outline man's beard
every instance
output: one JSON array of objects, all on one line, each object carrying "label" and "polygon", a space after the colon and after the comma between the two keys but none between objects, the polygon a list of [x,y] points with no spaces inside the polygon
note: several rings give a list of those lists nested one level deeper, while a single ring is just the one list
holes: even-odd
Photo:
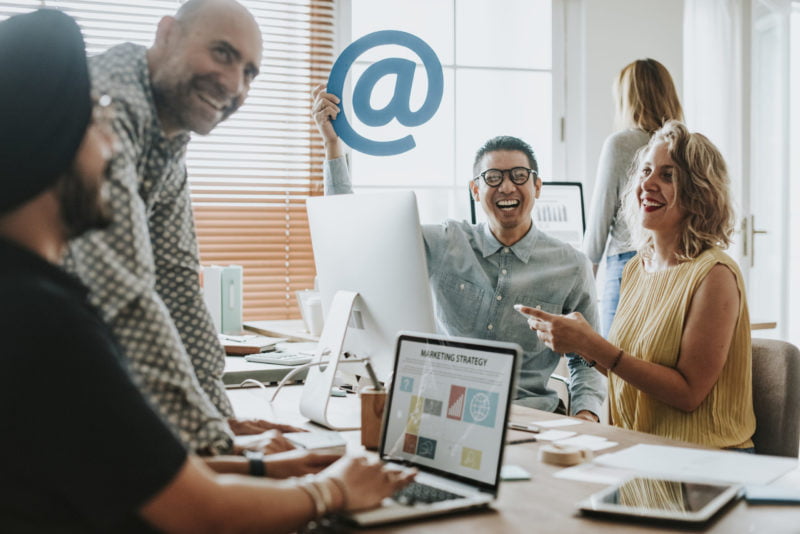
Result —
[{"label": "man's beard", "polygon": [[187,81],[183,81],[172,84],[169,80],[153,80],[152,89],[154,100],[160,116],[168,118],[172,126],[187,132],[191,131],[203,135],[207,135],[221,122],[225,120],[238,109],[240,102],[236,100],[223,108],[221,118],[209,125],[210,121],[197,117],[198,112],[192,105],[192,91],[209,93],[216,99],[222,101],[231,101],[230,97],[225,96],[227,92],[216,80],[212,75],[201,76],[196,75]]},{"label": "man's beard", "polygon": [[108,185],[105,176],[99,180],[93,180],[80,176],[73,168],[63,176],[57,185],[57,195],[59,202],[62,221],[65,231],[65,236],[67,240],[75,238],[92,229],[103,229],[109,226],[112,221],[110,205],[107,192]]}]

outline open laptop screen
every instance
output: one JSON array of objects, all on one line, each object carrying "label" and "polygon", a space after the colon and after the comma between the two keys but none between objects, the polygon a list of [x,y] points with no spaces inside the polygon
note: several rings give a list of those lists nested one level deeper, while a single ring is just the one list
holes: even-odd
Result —
[{"label": "open laptop screen", "polygon": [[495,485],[502,456],[506,422],[510,403],[518,349],[516,345],[497,342],[462,339],[455,341],[433,336],[418,337],[403,334],[398,339],[395,371],[387,407],[387,415],[381,452],[383,457],[405,460],[425,468],[486,484]]}]

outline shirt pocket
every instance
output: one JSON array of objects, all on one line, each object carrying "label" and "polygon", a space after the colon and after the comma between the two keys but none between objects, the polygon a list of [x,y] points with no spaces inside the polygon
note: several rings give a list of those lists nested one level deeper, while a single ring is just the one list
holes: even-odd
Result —
[{"label": "shirt pocket", "polygon": [[463,335],[472,337],[479,319],[485,292],[482,288],[470,281],[453,275],[444,275],[441,280],[436,291],[441,322],[446,326],[448,332],[452,335]]}]

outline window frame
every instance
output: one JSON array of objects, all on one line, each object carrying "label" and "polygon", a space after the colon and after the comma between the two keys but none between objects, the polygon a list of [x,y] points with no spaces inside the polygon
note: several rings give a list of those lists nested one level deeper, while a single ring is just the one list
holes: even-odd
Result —
[{"label": "window frame", "polygon": [[[551,30],[552,34],[551,67],[551,83],[552,105],[551,116],[552,176],[544,177],[546,181],[567,179],[567,153],[568,149],[566,131],[567,126],[566,113],[567,98],[566,87],[566,49],[567,15],[564,0],[551,0]],[[336,0],[337,20],[337,48],[335,52],[337,56],[352,40],[352,0]],[[428,186],[416,185],[410,189],[417,191],[436,189],[451,198],[464,197],[463,211],[449,212],[448,217],[460,218],[464,217],[468,218],[469,209],[466,183],[454,183],[447,185]],[[357,181],[357,160],[354,167],[355,180],[354,191],[384,191],[410,188],[407,186],[389,182],[382,184],[359,185]],[[457,62],[453,65],[443,65],[444,68],[453,67],[455,73],[459,68],[467,69],[472,67],[460,66]],[[543,71],[546,69],[520,69],[497,67],[498,70],[509,70]],[[345,152],[349,161],[354,161],[352,150],[345,145]],[[352,89],[349,78],[345,86],[345,91],[350,93]],[[458,156],[454,152],[452,166],[456,169]],[[421,210],[422,223],[433,222],[425,220],[424,210]],[[451,0],[455,17],[456,0]],[[451,134],[456,135],[457,121]]]}]

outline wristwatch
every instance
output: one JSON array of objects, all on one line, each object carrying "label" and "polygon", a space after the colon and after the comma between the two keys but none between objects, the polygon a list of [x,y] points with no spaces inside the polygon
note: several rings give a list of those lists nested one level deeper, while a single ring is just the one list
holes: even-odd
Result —
[{"label": "wristwatch", "polygon": [[267,473],[264,462],[264,456],[263,452],[254,450],[246,450],[243,455],[248,459],[249,467],[249,475],[257,477],[265,477]]}]

